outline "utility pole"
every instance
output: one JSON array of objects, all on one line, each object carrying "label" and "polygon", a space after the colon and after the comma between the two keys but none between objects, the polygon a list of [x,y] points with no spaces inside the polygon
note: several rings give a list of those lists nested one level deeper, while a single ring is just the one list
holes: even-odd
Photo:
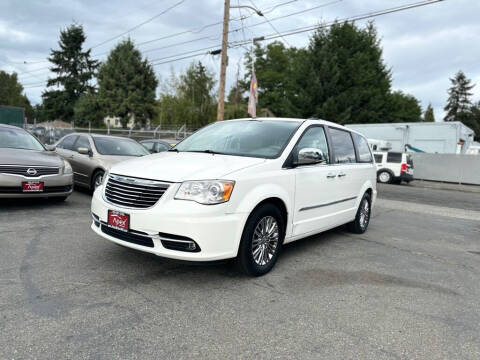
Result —
[{"label": "utility pole", "polygon": [[225,93],[226,73],[226,69],[228,61],[227,51],[228,41],[229,22],[230,4],[230,0],[225,0],[224,5],[223,33],[222,38],[221,61],[220,75],[219,92],[218,104],[217,115],[217,121],[222,121],[224,118],[224,109]]},{"label": "utility pole", "polygon": [[220,77],[219,90],[218,102],[217,117],[217,121],[222,121],[224,118],[225,87],[226,79],[226,68],[228,64],[228,57],[227,52],[228,44],[229,18],[230,8],[248,8],[254,11],[258,16],[264,16],[261,11],[251,6],[247,5],[230,6],[230,0],[225,0],[224,5],[223,32],[222,38],[221,59]]}]

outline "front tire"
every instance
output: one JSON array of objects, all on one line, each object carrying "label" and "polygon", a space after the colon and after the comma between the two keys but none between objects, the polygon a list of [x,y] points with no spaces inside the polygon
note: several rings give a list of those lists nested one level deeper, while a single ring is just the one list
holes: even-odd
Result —
[{"label": "front tire", "polygon": [[285,224],[280,210],[272,204],[266,204],[254,210],[248,219],[243,232],[237,257],[236,259],[237,267],[244,273],[251,276],[260,276],[266,274],[274,267],[281,249],[285,234]]},{"label": "front tire", "polygon": [[103,178],[105,174],[104,171],[100,170],[97,170],[94,174],[92,178],[91,184],[91,188],[92,192],[96,190],[95,189],[103,183]]},{"label": "front tire", "polygon": [[371,197],[369,193],[365,193],[361,201],[354,220],[346,225],[349,231],[358,234],[363,234],[367,230],[369,223],[371,215]]}]

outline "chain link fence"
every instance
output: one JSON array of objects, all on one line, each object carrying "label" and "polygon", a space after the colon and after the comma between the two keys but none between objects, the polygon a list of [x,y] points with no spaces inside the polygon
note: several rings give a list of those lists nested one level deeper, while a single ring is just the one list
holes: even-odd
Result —
[{"label": "chain link fence", "polygon": [[110,128],[73,128],[43,127],[30,126],[26,128],[45,144],[54,144],[61,138],[66,135],[72,133],[83,133],[98,134],[114,136],[126,137],[134,139],[138,141],[150,139],[162,139],[181,140],[190,135],[195,131],[191,129],[189,129],[184,125],[177,129],[163,129],[157,128],[153,130],[139,130]]}]

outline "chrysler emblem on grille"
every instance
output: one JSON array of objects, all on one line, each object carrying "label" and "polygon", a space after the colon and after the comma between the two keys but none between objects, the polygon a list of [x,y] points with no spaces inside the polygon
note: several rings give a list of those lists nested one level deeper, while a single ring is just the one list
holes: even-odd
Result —
[{"label": "chrysler emblem on grille", "polygon": [[28,168],[26,171],[27,174],[33,176],[37,174],[37,170],[33,168]]}]

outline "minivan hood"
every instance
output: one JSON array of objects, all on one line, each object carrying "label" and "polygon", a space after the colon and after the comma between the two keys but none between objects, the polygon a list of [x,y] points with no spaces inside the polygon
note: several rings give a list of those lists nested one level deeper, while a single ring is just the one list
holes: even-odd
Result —
[{"label": "minivan hood", "polygon": [[239,170],[265,162],[265,159],[258,158],[187,152],[162,152],[123,162],[111,168],[111,173],[128,176],[149,179],[161,180],[171,182],[181,182],[189,180],[196,180],[219,179]]},{"label": "minivan hood", "polygon": [[133,158],[135,159],[138,157],[128,156],[123,156],[103,155],[97,155],[97,158],[104,168],[108,170],[112,167],[117,164]]},{"label": "minivan hood", "polygon": [[63,167],[63,161],[59,155],[54,152],[50,151],[41,151],[20,149],[4,148],[0,148],[0,165],[12,165],[35,166],[42,166]]}]

